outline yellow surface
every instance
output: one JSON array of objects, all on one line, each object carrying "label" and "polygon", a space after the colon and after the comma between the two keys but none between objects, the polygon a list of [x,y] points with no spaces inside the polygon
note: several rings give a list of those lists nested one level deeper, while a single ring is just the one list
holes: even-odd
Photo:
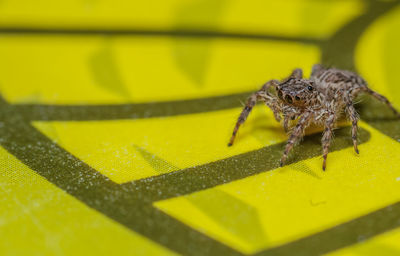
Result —
[{"label": "yellow surface", "polygon": [[[207,45],[201,40],[193,43],[187,39],[153,38],[123,38],[107,39],[96,37],[62,37],[30,36],[26,38],[18,36],[5,36],[0,43],[0,88],[4,97],[11,102],[36,102],[57,104],[64,103],[118,103],[181,99],[228,94],[259,89],[268,79],[285,77],[296,67],[303,67],[308,74],[311,70],[311,65],[319,60],[319,52],[316,47],[289,43],[239,41],[229,40],[214,40]],[[202,50],[196,48],[196,44],[208,48],[209,54],[206,63],[202,63],[202,59],[197,59],[190,51]],[[24,69],[24,75],[20,74]]]},{"label": "yellow surface", "polygon": [[[183,37],[128,35],[31,34],[5,33],[1,28],[132,30],[202,30],[229,33],[270,35],[328,40],[337,30],[365,11],[365,2],[352,0],[226,1],[107,1],[103,0],[57,1],[0,0],[0,96],[11,104],[104,104],[156,102],[219,96],[256,90],[268,79],[282,79],[298,66],[309,76],[313,64],[321,61],[321,52],[317,44],[253,39]],[[293,241],[338,225],[400,200],[400,144],[362,121],[361,126],[371,134],[370,140],[359,146],[360,156],[348,148],[328,154],[328,172],[321,171],[322,158],[317,157],[206,190],[157,202],[153,205],[173,218],[229,247],[246,254],[257,252]],[[33,122],[34,127],[73,155],[116,183],[122,184],[212,162],[285,141],[287,136],[267,108],[260,105],[254,109],[245,125],[241,128],[234,147],[226,146],[241,108],[169,117],[128,120]],[[171,251],[95,211],[55,186],[0,148],[0,255],[174,255]],[[356,67],[374,89],[385,95],[400,109],[400,50],[400,7],[369,25],[356,46],[355,61]],[[399,255],[399,229],[337,251],[331,255]],[[0,119],[0,129],[5,124]],[[0,143],[5,135],[0,133]]]},{"label": "yellow surface", "polygon": [[364,6],[361,0],[331,1],[310,0],[271,1],[267,3],[262,0],[241,1],[237,0],[230,1],[198,0],[187,1],[175,0],[160,1],[156,0],[144,1],[133,1],[125,0],[116,2],[103,0],[97,1],[90,0],[58,1],[42,0],[33,2],[25,0],[2,0],[0,12],[0,25],[47,28],[74,27],[109,29],[114,27],[121,28],[154,29],[176,29],[195,28],[249,33],[257,32],[301,36],[308,36],[325,37],[331,34],[348,21],[363,12]]},{"label": "yellow surface", "polygon": [[0,148],[0,203],[1,207],[0,216],[0,255],[176,255],[170,251],[151,241],[127,229],[77,200],[52,184],[21,163],[2,148]]}]

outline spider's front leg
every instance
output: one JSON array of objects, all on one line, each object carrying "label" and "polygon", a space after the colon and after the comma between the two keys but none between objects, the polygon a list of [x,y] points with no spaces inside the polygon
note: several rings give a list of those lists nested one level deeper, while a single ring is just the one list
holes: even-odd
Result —
[{"label": "spider's front leg", "polygon": [[240,115],[237,121],[234,129],[229,143],[228,146],[232,146],[234,142],[237,132],[241,124],[243,124],[246,120],[248,116],[252,109],[259,100],[264,101],[273,111],[276,119],[280,119],[279,110],[275,101],[276,101],[275,97],[274,97],[268,93],[269,88],[273,86],[275,87],[279,85],[279,81],[275,80],[271,80],[264,84],[261,89],[250,96],[247,101],[245,106]]},{"label": "spider's front leg", "polygon": [[305,112],[300,118],[297,124],[293,130],[286,145],[285,150],[282,157],[280,162],[280,166],[284,166],[283,165],[286,160],[289,153],[293,147],[294,145],[302,136],[306,127],[310,124],[310,121],[312,117],[312,113],[310,112]]},{"label": "spider's front leg", "polygon": [[287,115],[286,116],[285,114],[283,123],[284,131],[287,132],[289,131],[289,125],[290,121],[292,118],[291,116]]},{"label": "spider's front leg", "polygon": [[336,118],[333,112],[331,112],[327,118],[325,122],[325,128],[321,142],[322,143],[323,153],[323,167],[324,172],[326,168],[326,161],[329,150],[330,143],[332,139],[333,134],[333,130],[335,123]]},{"label": "spider's front leg", "polygon": [[291,121],[295,120],[298,116],[298,113],[284,113],[284,118],[283,123],[284,131],[287,132],[289,131],[290,121]]}]

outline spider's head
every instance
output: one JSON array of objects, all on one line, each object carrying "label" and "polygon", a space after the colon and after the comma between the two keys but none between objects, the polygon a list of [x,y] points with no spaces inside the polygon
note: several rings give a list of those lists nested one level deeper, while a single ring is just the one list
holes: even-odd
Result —
[{"label": "spider's head", "polygon": [[312,100],[316,98],[318,92],[317,91],[314,82],[306,79],[301,79],[292,77],[281,83],[276,89],[278,97],[286,104],[287,104],[299,107],[304,107],[309,105]]}]

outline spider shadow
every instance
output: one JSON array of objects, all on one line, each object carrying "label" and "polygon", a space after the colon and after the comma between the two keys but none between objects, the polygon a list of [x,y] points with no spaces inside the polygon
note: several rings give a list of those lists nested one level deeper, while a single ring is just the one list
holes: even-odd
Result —
[{"label": "spider shadow", "polygon": [[[287,136],[283,128],[279,125],[273,125],[273,122],[277,123],[275,119],[270,119],[267,115],[259,114],[247,121],[249,125],[251,121],[251,125],[250,129],[243,129],[245,127],[241,127],[243,132],[238,132],[238,140],[243,140],[249,136],[252,136],[265,146],[266,146],[267,140],[268,137],[272,137],[277,138],[277,141],[286,140]],[[242,126],[246,125],[245,122]]]},{"label": "spider shadow", "polygon": [[383,103],[369,96],[366,95],[362,97],[361,96],[362,102],[355,107],[360,114],[361,120],[366,122],[373,127],[388,136],[400,142],[400,119],[392,111],[392,110]]},{"label": "spider shadow", "polygon": [[[317,154],[322,157],[322,148],[321,144],[322,132],[317,132],[304,136],[302,140],[298,145],[293,148],[291,153],[286,163],[287,165],[301,161],[303,159],[314,157],[317,150],[321,153]],[[330,152],[338,151],[347,148],[352,148],[353,144],[351,136],[351,126],[341,126],[334,130],[334,138],[331,143],[329,150]],[[370,137],[370,133],[359,126],[357,140],[359,145],[369,141]],[[283,152],[284,147],[283,145],[282,150]]]},{"label": "spider shadow", "polygon": [[302,173],[310,176],[313,178],[320,180],[323,178],[321,177],[309,167],[306,163],[302,162],[298,162],[298,163],[291,166],[290,169],[283,169],[282,171],[283,173],[288,172],[294,171]]}]

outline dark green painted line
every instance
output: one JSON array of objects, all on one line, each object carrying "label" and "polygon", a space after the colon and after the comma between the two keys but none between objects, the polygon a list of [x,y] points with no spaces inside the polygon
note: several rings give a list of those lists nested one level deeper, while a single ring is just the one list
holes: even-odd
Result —
[{"label": "dark green painted line", "polygon": [[297,42],[307,44],[320,44],[323,40],[318,38],[290,36],[278,35],[262,34],[243,32],[227,32],[214,30],[198,29],[180,29],[162,30],[152,29],[154,30],[135,28],[115,28],[111,29],[97,28],[69,28],[65,27],[53,28],[23,27],[9,27],[0,25],[0,34],[7,35],[20,35],[27,36],[31,35],[48,36],[126,36],[133,37],[131,36],[148,37],[172,37],[195,38],[210,38],[215,39],[220,38],[224,39],[247,40],[254,40]]},{"label": "dark green painted line", "polygon": [[321,45],[322,57],[322,63],[327,66],[334,66],[338,68],[356,71],[354,60],[354,52],[361,36],[370,25],[380,17],[396,7],[400,2],[399,0],[391,1],[379,1],[371,0],[366,2],[367,8],[366,12],[348,23],[340,29],[330,38]]},{"label": "dark green painted line", "polygon": [[103,120],[134,119],[171,116],[189,114],[200,113],[233,108],[241,106],[241,102],[245,100],[252,92],[245,92],[235,94],[203,98],[149,103],[127,104],[103,105],[50,105],[28,104],[19,104],[9,105],[16,111],[24,116],[27,120],[36,121],[80,121]]},{"label": "dark green painted line", "polygon": [[394,229],[400,227],[400,202],[399,202],[374,211],[366,215],[315,234],[284,245],[267,250],[257,254],[257,256],[279,256],[288,255],[305,256],[320,255],[340,249],[357,243],[362,242],[375,236]]}]

